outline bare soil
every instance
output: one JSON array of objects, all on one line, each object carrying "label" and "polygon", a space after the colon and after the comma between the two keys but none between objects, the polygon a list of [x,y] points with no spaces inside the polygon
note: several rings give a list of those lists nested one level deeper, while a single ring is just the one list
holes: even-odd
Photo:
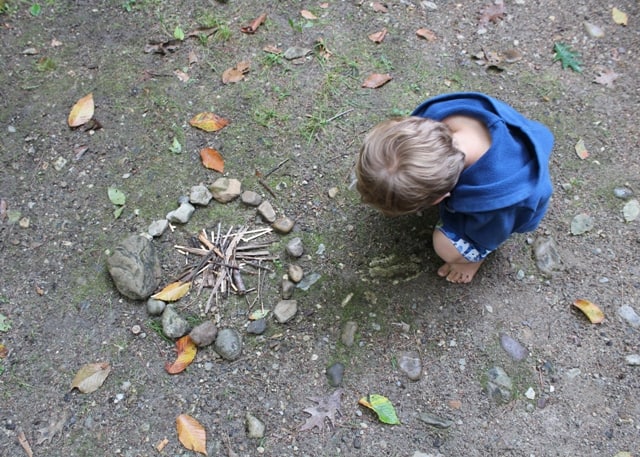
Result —
[{"label": "bare soil", "polygon": [[[208,455],[331,456],[412,456],[416,453],[449,456],[609,456],[640,451],[640,376],[624,357],[640,352],[639,331],[617,315],[624,304],[640,312],[639,221],[625,222],[614,188],[640,189],[638,110],[640,106],[640,8],[637,1],[505,1],[505,15],[482,26],[478,17],[489,1],[387,1],[386,12],[376,12],[373,2],[230,1],[226,2],[132,0],[105,2],[45,0],[37,16],[30,1],[6,0],[0,19],[0,197],[6,206],[0,225],[0,342],[5,350],[0,361],[0,456],[27,455],[18,442],[22,432],[36,456],[194,456],[178,442],[175,419],[187,413],[206,426]],[[499,98],[550,127],[557,139],[550,166],[555,188],[552,206],[537,233],[513,237],[487,260],[471,285],[450,285],[436,276],[438,262],[429,242],[435,213],[388,220],[361,204],[350,186],[354,159],[365,131],[381,119],[409,112],[428,96],[455,91],[481,91]],[[180,375],[167,375],[163,364],[175,357],[174,344],[158,334],[158,319],[147,314],[145,305],[120,296],[105,269],[106,252],[127,235],[146,231],[149,223],[166,215],[193,185],[212,182],[220,175],[200,165],[199,150],[206,145],[220,150],[225,159],[225,174],[271,200],[278,212],[297,220],[293,234],[278,238],[271,250],[281,257],[261,291],[264,306],[271,309],[280,298],[279,283],[290,261],[283,246],[293,235],[302,237],[307,253],[298,263],[323,277],[306,292],[297,289],[298,315],[284,326],[270,319],[267,333],[258,337],[245,334],[247,300],[232,295],[208,316],[198,313],[205,296],[193,294],[177,303],[193,324],[209,317],[244,334],[243,356],[235,362],[221,361],[211,348],[200,349],[194,363]],[[236,202],[199,208],[189,223],[153,241],[163,263],[164,284],[172,280],[183,260],[172,246],[186,243],[203,228],[264,225],[253,211]],[[345,365],[341,413],[321,430],[299,431],[315,398],[333,394],[324,371],[337,360]],[[538,236],[552,236],[560,250],[563,267],[548,279],[537,271],[530,242]],[[108,362],[113,369],[101,388],[89,395],[69,388],[77,369],[89,362]],[[65,121],[74,102],[90,92],[94,95],[100,130],[70,129]],[[496,405],[485,392],[487,369],[500,365],[514,382],[512,400]],[[402,425],[384,425],[358,403],[360,396],[382,394],[394,403]],[[208,37],[187,37],[164,55],[144,52],[151,40],[172,41],[177,26],[185,32],[213,24],[219,31]],[[229,119],[230,125],[214,134],[189,127],[188,119],[207,110]],[[421,380],[412,382],[396,366],[400,352],[418,350],[423,364]],[[582,56],[581,74],[553,62],[553,45],[562,41]],[[499,345],[500,332],[518,339],[531,353],[523,362],[513,362]],[[599,304],[607,318],[595,326],[570,305],[579,297]],[[370,262],[395,256],[400,277],[371,278]],[[243,60],[252,66],[242,82],[224,85],[221,73]],[[292,61],[262,51],[268,44],[284,50],[294,46],[310,49],[308,56]],[[570,232],[571,219],[582,212],[594,218],[594,229],[577,237]],[[113,185],[127,194],[126,208],[117,220],[106,192]],[[249,439],[244,424],[248,412],[267,424],[263,439]],[[394,79],[379,89],[360,87],[370,73],[389,73]],[[424,411],[454,421],[448,429],[433,428],[418,419]],[[348,348],[339,339],[346,321],[357,322],[356,344]],[[268,18],[253,35],[239,31],[264,12]],[[608,69],[619,75],[610,88],[593,80]],[[627,26],[614,23],[612,6],[628,14]],[[581,160],[573,148],[581,138],[591,155]],[[257,179],[287,159],[286,163],[265,179],[275,198]],[[585,20],[602,28],[600,39],[586,33]],[[386,27],[388,35],[376,45],[366,37]],[[511,64],[499,58],[513,48],[522,56]],[[435,41],[416,36],[420,27],[433,31]],[[497,66],[483,65],[483,57],[498,58]],[[302,9],[311,11],[318,19],[303,19]],[[169,441],[160,453],[155,448],[165,437]],[[170,150],[177,139],[182,152]],[[130,330],[140,324],[142,335]]]}]

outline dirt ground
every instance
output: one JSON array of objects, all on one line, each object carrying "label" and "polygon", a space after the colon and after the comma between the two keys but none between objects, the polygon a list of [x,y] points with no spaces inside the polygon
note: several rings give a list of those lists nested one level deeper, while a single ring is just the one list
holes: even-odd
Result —
[{"label": "dirt ground", "polygon": [[[28,455],[19,442],[28,442],[35,456],[195,456],[177,440],[176,416],[187,413],[206,427],[208,456],[619,456],[640,454],[640,369],[626,360],[640,351],[640,330],[618,315],[624,304],[640,312],[639,224],[623,218],[625,199],[616,197],[615,189],[640,192],[640,134],[637,117],[640,101],[640,5],[635,0],[597,1],[505,0],[503,16],[481,23],[490,1],[386,1],[384,12],[370,1],[297,2],[116,0],[107,2],[48,0],[6,0],[0,18],[0,201],[0,456]],[[430,242],[435,213],[387,220],[363,205],[350,187],[355,156],[365,132],[378,121],[409,112],[428,96],[453,91],[480,91],[497,97],[550,127],[557,140],[550,166],[555,192],[550,209],[537,233],[515,236],[491,256],[471,285],[450,285],[436,276],[438,263]],[[259,337],[246,334],[248,301],[232,295],[208,316],[198,315],[204,296],[189,295],[176,306],[193,324],[210,318],[243,334],[243,355],[233,363],[219,359],[212,348],[202,348],[184,373],[169,376],[163,365],[175,357],[174,343],[158,333],[159,319],[148,315],[144,304],[119,295],[106,270],[106,252],[125,236],[146,231],[150,222],[163,218],[194,185],[211,183],[221,175],[202,166],[198,153],[205,145],[219,150],[225,159],[225,174],[272,201],[278,212],[297,220],[293,234],[277,238],[270,251],[280,256],[260,293],[267,309],[280,300],[279,281],[291,260],[283,251],[287,240],[301,236],[307,253],[298,261],[306,273],[320,273],[321,279],[306,291],[296,290],[298,315],[285,325],[269,319],[267,332]],[[265,226],[253,211],[236,202],[199,208],[189,222],[153,241],[163,265],[163,284],[173,279],[183,260],[172,246],[186,243],[204,227]],[[341,411],[321,430],[300,431],[316,398],[333,394],[324,370],[337,361],[345,365]],[[531,242],[539,235],[554,238],[563,261],[560,269],[547,279],[536,269]],[[112,371],[98,390],[84,395],[69,386],[83,364],[108,362]],[[92,92],[101,129],[69,128],[66,119],[75,101]],[[395,406],[401,425],[385,425],[357,402],[368,394],[385,395]],[[501,366],[513,382],[512,398],[502,405],[486,395],[487,371]],[[214,134],[192,128],[187,121],[205,110],[225,117],[231,124]],[[403,351],[418,351],[423,368],[419,381],[411,381],[399,370],[398,359]],[[554,43],[565,43],[581,56],[582,73],[554,62]],[[511,335],[529,350],[527,359],[515,363],[500,346],[500,333]],[[576,299],[588,299],[603,309],[605,321],[595,326],[571,305]],[[392,277],[371,277],[370,262],[392,257],[400,272]],[[222,73],[242,61],[251,63],[243,81],[223,85]],[[117,220],[106,190],[113,185],[126,194],[126,206]],[[577,214],[587,214],[595,221],[591,231],[573,236],[570,223]],[[264,438],[248,438],[245,421],[248,412],[266,424]],[[394,79],[376,90],[360,87],[370,73],[390,74]],[[294,60],[262,50],[268,46],[308,49]],[[448,428],[436,428],[419,420],[425,412],[453,421]],[[358,323],[353,347],[340,342],[347,321]],[[268,17],[253,35],[240,31],[263,13]],[[614,7],[628,16],[628,25],[617,24],[612,15]],[[154,41],[164,43],[165,54],[144,51]],[[574,147],[582,139],[590,155],[580,159]],[[388,34],[380,44],[367,37],[385,28]],[[434,33],[430,40],[415,35],[422,27]],[[187,34],[199,27],[216,29],[192,37]],[[585,21],[600,28],[602,35],[586,28]],[[258,182],[260,173],[272,193]]]}]

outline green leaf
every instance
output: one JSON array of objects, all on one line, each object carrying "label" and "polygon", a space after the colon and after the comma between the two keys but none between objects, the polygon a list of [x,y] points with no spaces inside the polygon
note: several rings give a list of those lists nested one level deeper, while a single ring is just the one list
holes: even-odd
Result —
[{"label": "green leaf", "polygon": [[582,72],[580,54],[572,49],[571,47],[562,43],[554,43],[554,53],[555,51],[553,62],[560,61],[563,69],[570,68],[574,71],[580,73]]},{"label": "green leaf", "polygon": [[2,332],[6,332],[11,329],[11,325],[10,321],[8,321],[6,316],[2,314],[0,314],[0,331]]},{"label": "green leaf", "polygon": [[173,140],[171,148],[170,146],[170,151],[176,154],[180,154],[182,151],[182,146],[180,142],[177,137],[174,137]]},{"label": "green leaf", "polygon": [[36,3],[33,3],[29,10],[29,12],[32,16],[36,17],[40,15],[41,11],[41,7],[40,4]]},{"label": "green leaf", "polygon": [[122,206],[118,206],[114,211],[114,218],[117,219],[120,217],[125,207],[124,205]]},{"label": "green leaf", "polygon": [[371,409],[376,413],[380,421],[387,424],[394,425],[400,424],[400,422],[393,406],[389,399],[381,395],[375,394],[371,394],[360,399],[358,403]]},{"label": "green leaf", "polygon": [[124,193],[116,188],[112,187],[108,187],[108,196],[111,202],[115,205],[124,205],[126,202],[126,197]]},{"label": "green leaf", "polygon": [[175,39],[182,41],[184,40],[185,36],[184,32],[180,26],[176,26],[173,34]]}]

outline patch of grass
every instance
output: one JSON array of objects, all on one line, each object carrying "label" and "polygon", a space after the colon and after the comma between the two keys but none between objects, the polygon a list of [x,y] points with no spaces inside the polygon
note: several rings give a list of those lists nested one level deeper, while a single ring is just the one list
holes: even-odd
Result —
[{"label": "patch of grass", "polygon": [[215,39],[219,41],[227,41],[232,37],[232,32],[227,22],[224,20],[214,15],[209,12],[205,12],[198,17],[197,21],[200,27],[207,28],[215,28],[217,29],[214,35]]},{"label": "patch of grass", "polygon": [[283,63],[284,56],[280,53],[274,53],[268,52],[263,55],[262,62],[265,67],[270,68],[274,66],[280,65],[284,64]]},{"label": "patch of grass", "polygon": [[47,72],[55,70],[57,66],[54,61],[54,60],[48,57],[41,57],[36,63],[36,67],[37,71],[42,72]]},{"label": "patch of grass", "polygon": [[259,107],[254,109],[252,113],[252,117],[256,123],[264,127],[268,127],[273,121],[287,121],[290,117],[289,115],[280,113],[273,108]]},{"label": "patch of grass", "polygon": [[151,319],[147,321],[146,320],[145,326],[149,329],[157,334],[164,340],[169,343],[173,343],[173,340],[172,340],[164,334],[162,327],[162,323],[160,319]]}]

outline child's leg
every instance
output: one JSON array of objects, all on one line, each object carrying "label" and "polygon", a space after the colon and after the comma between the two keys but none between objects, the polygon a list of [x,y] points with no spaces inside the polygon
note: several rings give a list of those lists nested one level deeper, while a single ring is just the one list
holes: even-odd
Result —
[{"label": "child's leg", "polygon": [[433,242],[434,248],[439,257],[445,262],[438,270],[438,275],[447,279],[447,281],[457,283],[467,283],[471,281],[483,262],[484,260],[476,262],[471,262],[464,258],[456,248],[451,240],[440,230],[436,228],[433,233]]}]

